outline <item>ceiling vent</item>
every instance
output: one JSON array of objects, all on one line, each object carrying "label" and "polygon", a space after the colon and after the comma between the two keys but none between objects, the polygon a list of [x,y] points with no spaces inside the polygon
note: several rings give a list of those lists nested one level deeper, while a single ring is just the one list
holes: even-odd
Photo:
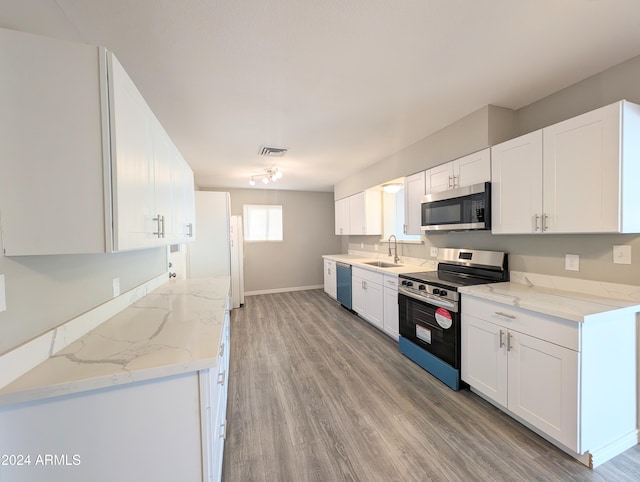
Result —
[{"label": "ceiling vent", "polygon": [[276,157],[282,157],[288,152],[288,148],[275,147],[271,146],[261,146],[259,150],[259,156]]}]

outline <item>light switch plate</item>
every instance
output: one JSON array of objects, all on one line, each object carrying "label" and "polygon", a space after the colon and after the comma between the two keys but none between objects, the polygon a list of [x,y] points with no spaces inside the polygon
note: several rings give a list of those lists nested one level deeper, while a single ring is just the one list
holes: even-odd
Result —
[{"label": "light switch plate", "polygon": [[113,281],[113,296],[114,298],[120,295],[120,282],[119,278],[114,278]]},{"label": "light switch plate", "polygon": [[631,245],[618,245],[613,247],[613,262],[616,264],[631,264]]},{"label": "light switch plate", "polygon": [[573,254],[566,254],[565,257],[565,270],[574,271],[579,271],[579,255]]},{"label": "light switch plate", "polygon": [[437,257],[438,255],[438,248],[436,247],[430,247],[430,256],[433,257]]},{"label": "light switch plate", "polygon": [[5,285],[5,278],[4,274],[0,274],[0,312],[2,312],[6,310],[6,304]]}]

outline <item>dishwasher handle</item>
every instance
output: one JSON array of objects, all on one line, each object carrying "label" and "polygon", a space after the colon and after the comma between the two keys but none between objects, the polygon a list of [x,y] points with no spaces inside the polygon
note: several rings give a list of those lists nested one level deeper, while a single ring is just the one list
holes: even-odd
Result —
[{"label": "dishwasher handle", "polygon": [[351,270],[352,266],[349,264],[342,263],[340,262],[336,262],[336,267],[340,267],[339,268]]}]

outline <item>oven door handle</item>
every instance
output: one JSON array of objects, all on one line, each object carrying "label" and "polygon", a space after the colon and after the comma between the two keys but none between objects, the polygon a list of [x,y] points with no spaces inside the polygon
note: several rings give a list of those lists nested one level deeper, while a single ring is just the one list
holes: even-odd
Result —
[{"label": "oven door handle", "polygon": [[415,295],[412,293],[403,290],[399,290],[399,294],[409,297],[418,301],[421,301],[426,304],[431,304],[440,307],[449,309],[451,311],[457,312],[457,308],[455,303],[451,302],[443,301],[439,299],[428,294],[424,295]]}]

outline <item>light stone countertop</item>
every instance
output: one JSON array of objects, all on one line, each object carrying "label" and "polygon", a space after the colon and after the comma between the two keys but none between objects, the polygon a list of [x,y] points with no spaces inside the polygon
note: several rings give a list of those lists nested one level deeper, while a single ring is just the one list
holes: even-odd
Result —
[{"label": "light stone countertop", "polygon": [[53,355],[45,361],[0,390],[0,406],[86,391],[195,371],[216,366],[225,314],[227,310],[230,284],[229,277],[170,281],[153,291],[85,335]]},{"label": "light stone countertop", "polygon": [[394,263],[393,258],[387,256],[369,257],[365,257],[357,255],[347,254],[333,254],[331,255],[323,255],[323,258],[352,265],[357,267],[388,274],[401,274],[425,271],[432,271],[436,269],[436,265],[434,261],[427,260],[419,264],[412,259],[409,263],[401,261],[397,262],[402,266],[385,268],[369,265],[365,262],[380,261],[388,263]]},{"label": "light stone countertop", "polygon": [[599,317],[613,311],[623,310],[632,313],[640,312],[640,302],[595,296],[591,294],[570,291],[513,282],[506,282],[464,287],[459,288],[459,292],[487,300],[493,301],[528,310],[578,322],[586,322],[590,319]]}]

